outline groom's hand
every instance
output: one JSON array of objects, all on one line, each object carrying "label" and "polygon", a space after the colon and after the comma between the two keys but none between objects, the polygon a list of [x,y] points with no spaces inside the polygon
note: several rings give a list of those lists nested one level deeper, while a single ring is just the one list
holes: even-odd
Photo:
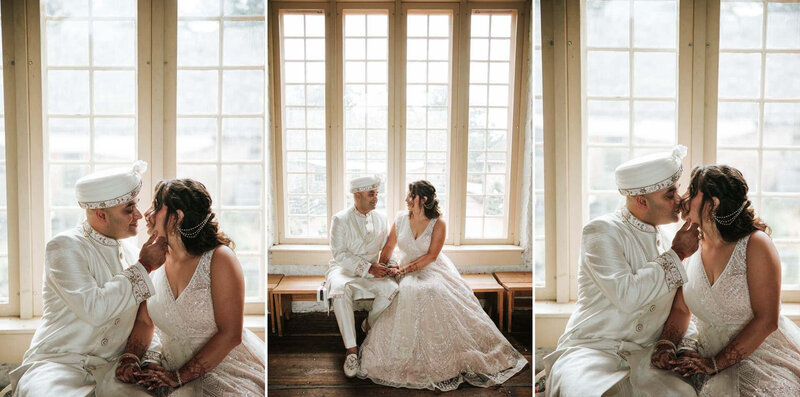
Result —
[{"label": "groom's hand", "polygon": [[699,232],[698,225],[687,221],[676,234],[673,240],[672,245],[673,248],[679,251],[686,257],[690,256],[698,249],[699,243]]},{"label": "groom's hand", "polygon": [[158,236],[157,232],[154,233],[143,246],[140,252],[139,261],[143,264],[145,264],[151,268],[151,270],[157,270],[165,261],[165,257],[167,250],[167,243],[165,238]]},{"label": "groom's hand", "polygon": [[388,268],[378,263],[373,263],[369,269],[368,272],[377,278],[381,278],[391,274],[391,270]]}]

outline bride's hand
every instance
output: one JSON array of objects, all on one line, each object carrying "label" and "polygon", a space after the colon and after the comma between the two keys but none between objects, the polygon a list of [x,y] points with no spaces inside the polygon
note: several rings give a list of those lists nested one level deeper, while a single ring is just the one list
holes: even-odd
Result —
[{"label": "bride's hand", "polygon": [[150,390],[154,390],[161,387],[166,387],[175,388],[179,386],[179,382],[178,382],[174,371],[167,371],[162,368],[153,370],[149,369],[145,370],[139,372],[139,380],[138,384]]},{"label": "bride's hand", "polygon": [[711,375],[715,374],[714,365],[711,358],[695,357],[690,357],[684,356],[669,363],[673,366],[672,370],[684,377],[689,377],[699,373]]},{"label": "bride's hand", "polygon": [[130,360],[122,363],[118,366],[115,372],[115,375],[118,380],[125,383],[135,383],[137,379],[135,374],[140,370],[139,366],[136,361]]},{"label": "bride's hand", "polygon": [[674,349],[669,346],[665,347],[655,351],[651,356],[651,364],[655,367],[661,369],[671,369],[672,366],[670,364],[671,361],[678,360]]},{"label": "bride's hand", "polygon": [[405,274],[411,272],[416,271],[420,269],[419,262],[415,260],[415,261],[412,262],[401,268],[400,267],[399,273],[401,274]]}]

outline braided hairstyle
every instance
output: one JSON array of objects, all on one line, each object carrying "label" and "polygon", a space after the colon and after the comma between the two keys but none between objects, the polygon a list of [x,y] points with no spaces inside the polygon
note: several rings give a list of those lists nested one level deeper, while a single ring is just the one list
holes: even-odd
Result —
[{"label": "braided hairstyle", "polygon": [[167,208],[164,229],[167,230],[167,222],[173,217],[178,218],[177,210],[183,211],[184,216],[178,228],[188,229],[206,223],[191,238],[179,233],[182,242],[190,254],[199,255],[222,244],[235,249],[235,243],[224,233],[220,231],[216,216],[211,209],[212,200],[205,186],[201,183],[192,179],[170,179],[172,180],[161,181],[156,185],[153,203],[154,212],[160,210],[164,204]]},{"label": "braided hairstyle", "polygon": [[[749,188],[741,172],[736,168],[726,165],[707,165],[695,167],[692,171],[689,189],[689,198],[684,202],[687,203],[699,193],[703,192],[703,198],[700,207],[701,215],[707,205],[713,206],[713,197],[719,198],[719,206],[712,210],[715,215],[720,217],[729,216],[738,211],[741,206],[745,208],[727,225],[714,220],[721,237],[727,242],[735,242],[757,230],[763,231],[768,234],[772,233],[769,227],[762,219],[757,217],[750,201],[747,196]],[[701,216],[701,227],[703,221]]]},{"label": "braided hairstyle", "polygon": [[439,218],[441,215],[441,211],[439,207],[439,202],[436,195],[436,189],[431,183],[426,180],[419,180],[409,184],[409,191],[412,200],[417,197],[420,197],[420,203],[423,207],[426,218],[430,219]]}]

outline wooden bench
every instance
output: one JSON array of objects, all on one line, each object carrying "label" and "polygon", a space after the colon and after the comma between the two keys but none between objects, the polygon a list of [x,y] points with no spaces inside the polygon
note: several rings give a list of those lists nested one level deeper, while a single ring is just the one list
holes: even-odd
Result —
[{"label": "wooden bench", "polygon": [[277,316],[277,326],[278,336],[283,336],[283,318],[290,319],[291,315],[291,305],[292,301],[317,301],[317,291],[324,281],[326,276],[284,276],[276,287],[271,292]]},{"label": "wooden bench", "polygon": [[268,274],[268,287],[267,308],[270,319],[271,328],[271,332],[276,333],[276,313],[275,309],[273,305],[272,294],[273,289],[279,284],[284,275],[280,274]]},{"label": "wooden bench", "polygon": [[508,306],[507,310],[508,316],[507,327],[506,331],[511,332],[515,293],[525,292],[532,294],[532,272],[496,272],[494,275],[499,283],[506,289],[506,299]]},{"label": "wooden bench", "polygon": [[[283,276],[275,287],[269,291],[270,299],[273,303],[278,336],[283,336],[283,319],[291,319],[291,301],[317,301],[317,290],[325,280],[325,276]],[[466,274],[462,276],[474,293],[481,293],[496,294],[497,299],[498,327],[502,330],[504,314],[504,304],[505,290],[491,274]]]},{"label": "wooden bench", "polygon": [[462,274],[461,276],[467,283],[474,293],[481,293],[496,294],[498,318],[498,328],[502,331],[503,327],[504,309],[504,301],[505,289],[501,286],[491,274]]}]

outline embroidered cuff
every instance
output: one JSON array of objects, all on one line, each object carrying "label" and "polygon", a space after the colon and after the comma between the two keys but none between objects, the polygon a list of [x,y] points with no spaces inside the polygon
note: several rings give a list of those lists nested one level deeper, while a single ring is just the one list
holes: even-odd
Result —
[{"label": "embroidered cuff", "polygon": [[147,362],[154,363],[160,365],[161,365],[162,359],[161,353],[153,350],[147,350],[143,355],[141,359],[142,363]]},{"label": "embroidered cuff", "polygon": [[361,261],[356,267],[354,271],[355,274],[361,277],[367,277],[368,272],[370,267],[371,267],[371,263],[368,262],[364,260],[361,260]]},{"label": "embroidered cuff", "polygon": [[677,254],[672,250],[668,250],[653,260],[661,266],[665,273],[665,280],[669,289],[672,290],[679,288],[686,282],[686,276],[685,271]]},{"label": "embroidered cuff", "polygon": [[150,278],[145,268],[141,263],[138,262],[122,271],[122,274],[131,282],[133,289],[133,295],[137,304],[148,299],[148,298],[154,294],[154,287]]},{"label": "embroidered cuff", "polygon": [[699,352],[700,345],[698,341],[692,338],[683,338],[677,346],[677,352],[683,352],[691,350],[695,352]]}]

